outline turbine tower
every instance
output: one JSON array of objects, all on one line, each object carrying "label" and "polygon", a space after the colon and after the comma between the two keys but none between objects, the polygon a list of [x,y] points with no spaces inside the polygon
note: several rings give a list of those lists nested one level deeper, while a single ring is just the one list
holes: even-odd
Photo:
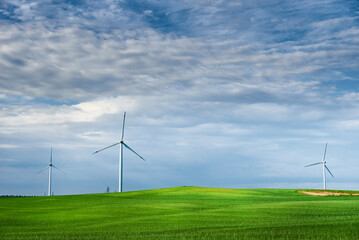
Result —
[{"label": "turbine tower", "polygon": [[326,142],[325,149],[323,159],[321,162],[319,162],[307,165],[304,167],[308,167],[316,165],[322,164],[323,172],[323,188],[325,191],[326,187],[326,169],[330,174],[334,179],[334,176],[333,175],[327,166],[326,163],[325,159],[326,157],[327,148],[327,144]]},{"label": "turbine tower", "polygon": [[96,151],[92,154],[95,154],[99,152],[117,145],[120,145],[119,162],[119,192],[122,192],[123,186],[123,147],[125,147],[131,151],[135,154],[140,158],[145,161],[145,159],[136,152],[125,143],[123,139],[124,139],[124,132],[125,122],[126,112],[124,112],[124,114],[122,128],[121,140],[109,146],[99,150]]},{"label": "turbine tower", "polygon": [[52,159],[52,149],[51,147],[50,162],[48,166],[49,168],[49,177],[48,192],[48,196],[52,195],[51,194],[52,177],[52,166],[53,168]]},{"label": "turbine tower", "polygon": [[48,188],[48,196],[51,196],[52,184],[52,168],[54,168],[58,170],[63,172],[63,171],[52,164],[52,148],[51,146],[50,162],[46,168],[38,172],[37,174],[39,174],[44,171],[48,169],[49,171]]}]

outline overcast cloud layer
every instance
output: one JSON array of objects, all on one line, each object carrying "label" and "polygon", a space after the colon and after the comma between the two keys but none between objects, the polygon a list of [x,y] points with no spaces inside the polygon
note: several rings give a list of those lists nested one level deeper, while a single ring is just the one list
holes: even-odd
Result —
[{"label": "overcast cloud layer", "polygon": [[303,168],[308,164],[321,161],[326,141],[328,145],[327,163],[336,179],[328,179],[328,187],[334,189],[359,189],[359,60],[359,2],[346,0],[296,1],[271,0],[267,1],[214,1],[106,0],[102,1],[76,0],[2,0],[0,7],[0,194],[43,195],[47,189],[47,173],[35,174],[49,164],[50,147],[54,148],[54,164],[67,173],[53,172],[53,187],[55,194],[72,194],[104,192],[109,185],[111,191],[118,189],[118,148],[113,148],[95,155],[91,153],[120,139],[123,112],[128,111],[125,138],[128,144],[148,160],[143,162],[130,152],[125,150],[124,187],[125,191],[187,185],[240,188],[257,187],[306,188],[322,188],[321,166]]}]

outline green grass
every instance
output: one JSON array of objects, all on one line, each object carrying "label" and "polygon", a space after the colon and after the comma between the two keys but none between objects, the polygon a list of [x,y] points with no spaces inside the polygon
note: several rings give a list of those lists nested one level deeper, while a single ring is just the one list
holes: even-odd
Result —
[{"label": "green grass", "polygon": [[297,193],[296,190],[274,189],[229,189],[186,187],[119,193],[66,196],[10,198],[0,198],[0,239],[359,239],[359,196],[311,196]]}]

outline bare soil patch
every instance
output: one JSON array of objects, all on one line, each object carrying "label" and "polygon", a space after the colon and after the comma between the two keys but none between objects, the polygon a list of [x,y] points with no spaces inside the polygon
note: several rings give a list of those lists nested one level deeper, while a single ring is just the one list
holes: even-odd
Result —
[{"label": "bare soil patch", "polygon": [[298,193],[310,195],[317,196],[359,196],[359,193],[354,193],[342,192],[338,192],[322,191],[297,191]]}]

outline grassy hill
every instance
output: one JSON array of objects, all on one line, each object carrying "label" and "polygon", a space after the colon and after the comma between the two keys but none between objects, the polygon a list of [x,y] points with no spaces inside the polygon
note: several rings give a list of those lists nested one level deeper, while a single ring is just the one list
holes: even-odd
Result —
[{"label": "grassy hill", "polygon": [[44,197],[0,198],[0,239],[359,239],[359,196],[311,196],[297,193],[296,190],[274,189],[229,189],[186,187],[173,188],[120,193],[98,194],[63,196]]}]

